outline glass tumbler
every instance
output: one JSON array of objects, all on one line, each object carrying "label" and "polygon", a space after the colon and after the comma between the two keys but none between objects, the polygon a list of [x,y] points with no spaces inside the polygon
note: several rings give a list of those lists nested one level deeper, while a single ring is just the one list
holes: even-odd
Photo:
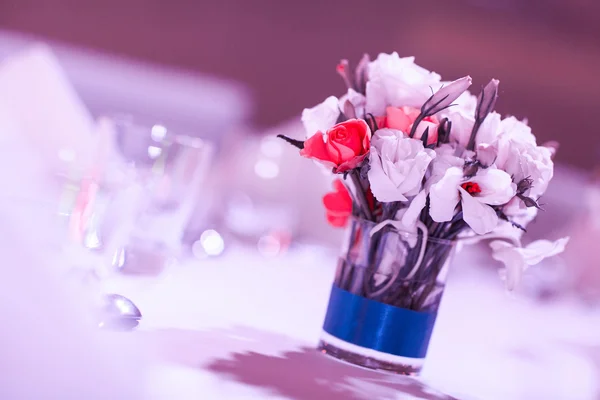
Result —
[{"label": "glass tumbler", "polygon": [[142,126],[127,118],[100,118],[98,122],[96,156],[88,173],[80,182],[72,215],[73,225],[72,233],[86,248],[98,251],[105,256],[103,264],[126,273],[154,274],[160,272],[168,262],[180,256],[182,236],[191,217],[207,190],[204,185],[213,158],[214,146],[200,138],[174,134],[162,125]]}]

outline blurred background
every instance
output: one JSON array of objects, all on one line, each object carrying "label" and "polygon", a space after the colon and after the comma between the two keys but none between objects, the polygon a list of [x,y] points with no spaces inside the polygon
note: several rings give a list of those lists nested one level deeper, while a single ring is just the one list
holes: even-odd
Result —
[{"label": "blurred background", "polygon": [[597,126],[594,115],[600,83],[594,76],[600,61],[600,4],[594,0],[476,0],[399,2],[392,0],[363,1],[345,0],[286,2],[274,0],[230,0],[206,2],[145,0],[82,2],[66,0],[3,0],[0,4],[0,27],[95,50],[240,82],[253,93],[252,120],[258,127],[270,127],[294,117],[305,107],[318,103],[332,93],[341,93],[344,87],[333,68],[342,57],[356,62],[362,54],[397,51],[401,55],[414,55],[419,64],[451,80],[466,74],[473,75],[475,87],[494,77],[501,80],[499,112],[527,116],[540,141],[557,140],[562,144],[557,160],[588,169],[594,166],[600,153],[600,144],[592,134]]},{"label": "blurred background", "polygon": [[[206,255],[204,241],[217,247],[207,252],[221,255],[231,240],[250,243],[268,256],[284,253],[293,242],[306,240],[337,247],[342,233],[326,225],[320,199],[330,186],[330,176],[296,155],[296,150],[272,138],[280,132],[300,139],[304,134],[298,117],[302,109],[345,90],[333,67],[344,57],[355,63],[365,52],[374,57],[380,52],[396,51],[402,56],[415,55],[417,63],[451,80],[470,73],[474,80],[474,91],[492,77],[501,80],[498,112],[528,119],[540,143],[555,140],[560,143],[555,178],[542,201],[545,209],[529,227],[528,240],[571,233],[593,241],[597,236],[594,227],[583,224],[596,219],[597,161],[600,157],[600,140],[596,138],[599,80],[595,77],[600,60],[600,3],[593,0],[483,0],[399,2],[394,0],[362,1],[323,1],[229,0],[210,2],[144,0],[81,2],[65,0],[1,0],[0,5],[0,84],[0,120],[10,133],[3,140],[32,159],[20,169],[31,177],[25,186],[14,174],[4,178],[7,193],[16,198],[60,198],[64,209],[79,203],[82,227],[76,236],[81,243],[111,254],[124,242],[160,242],[165,258],[176,249]],[[588,259],[580,256],[576,267],[552,277],[564,286],[578,287],[580,282],[595,294],[600,279],[593,266],[581,267]],[[166,184],[159,179],[175,180],[180,185],[169,196],[155,197],[140,215],[114,210],[140,209],[140,198],[128,192],[134,187],[160,192]],[[166,243],[159,233],[169,221],[178,221],[170,234],[183,236],[183,243]],[[24,162],[17,150],[3,160],[8,170]],[[574,257],[589,245],[582,239],[572,244]],[[142,261],[144,252],[130,243],[131,251]]]},{"label": "blurred background", "polygon": [[[555,177],[542,201],[545,209],[528,228],[528,240],[573,236],[565,255],[530,271],[519,294],[543,307],[559,298],[574,302],[559,306],[569,316],[600,302],[600,276],[595,249],[600,238],[600,141],[597,136],[600,83],[600,3],[596,0],[465,0],[447,1],[349,0],[307,1],[253,0],[190,1],[184,0],[114,0],[92,1],[58,0],[0,0],[0,148],[5,149],[0,161],[1,195],[4,214],[11,214],[8,225],[28,241],[49,251],[63,246],[65,238],[54,235],[55,223],[66,236],[65,270],[85,270],[86,279],[120,282],[113,276],[157,277],[184,260],[246,264],[247,248],[261,261],[248,262],[254,267],[280,265],[302,267],[299,260],[331,260],[313,249],[300,257],[297,250],[316,243],[331,255],[337,251],[342,233],[326,225],[320,197],[330,188],[331,177],[312,163],[297,156],[297,150],[273,138],[278,133],[302,139],[304,133],[299,118],[302,109],[321,102],[329,95],[342,95],[345,86],[334,70],[342,57],[356,63],[364,53],[397,52],[402,56],[416,56],[416,63],[451,80],[471,74],[475,92],[492,77],[501,80],[497,111],[527,119],[539,142],[559,141]],[[599,343],[587,341],[584,354],[595,378],[600,374]],[[150,310],[161,293],[182,300],[174,290],[138,292],[137,299]],[[478,269],[495,276],[498,265],[486,254],[471,259]],[[49,216],[57,209],[63,218],[42,227],[30,210]],[[471,289],[478,283],[457,271],[458,279]],[[161,317],[173,322],[169,307],[158,307]],[[501,308],[504,297],[498,296],[488,303]],[[556,365],[571,365],[556,357]],[[114,287],[135,287],[121,282]]]}]

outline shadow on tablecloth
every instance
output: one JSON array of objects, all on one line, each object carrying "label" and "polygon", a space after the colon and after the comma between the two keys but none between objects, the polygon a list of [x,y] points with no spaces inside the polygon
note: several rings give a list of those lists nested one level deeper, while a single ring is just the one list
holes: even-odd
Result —
[{"label": "shadow on tablecloth", "polygon": [[172,329],[148,332],[144,333],[159,340],[158,346],[162,359],[176,364],[203,369],[231,380],[270,391],[275,394],[297,400],[342,400],[415,399],[451,400],[453,398],[429,387],[417,379],[372,371],[334,360],[286,336],[244,327],[206,331],[196,331]]}]

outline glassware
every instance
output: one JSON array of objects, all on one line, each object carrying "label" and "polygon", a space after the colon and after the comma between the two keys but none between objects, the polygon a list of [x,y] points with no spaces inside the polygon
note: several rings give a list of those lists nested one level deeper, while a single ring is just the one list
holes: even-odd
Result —
[{"label": "glassware", "polygon": [[390,225],[377,225],[370,221],[354,218],[350,221],[336,272],[319,347],[322,352],[338,359],[371,369],[383,370],[406,375],[417,375],[422,367],[444,289],[448,269],[456,244],[452,241],[424,237],[422,231],[411,233],[399,231]]},{"label": "glassware", "polygon": [[160,272],[170,260],[179,257],[181,250],[181,242],[185,229],[205,190],[203,183],[208,173],[214,146],[198,138],[174,134],[162,125],[141,126],[126,118],[101,118],[98,122],[97,152],[95,162],[78,186],[72,214],[74,238],[85,248],[98,251],[104,255],[102,264],[130,273],[154,274]]}]

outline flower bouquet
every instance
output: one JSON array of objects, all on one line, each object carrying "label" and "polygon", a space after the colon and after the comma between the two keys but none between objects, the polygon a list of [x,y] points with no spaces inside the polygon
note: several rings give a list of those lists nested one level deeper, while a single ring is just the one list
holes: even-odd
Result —
[{"label": "flower bouquet", "polygon": [[361,366],[406,374],[417,374],[422,366],[444,288],[446,272],[457,243],[489,239],[494,258],[506,266],[501,273],[508,289],[513,290],[525,268],[562,251],[569,238],[552,242],[541,240],[521,247],[521,234],[540,208],[540,199],[553,175],[553,158],[556,144],[539,145],[526,122],[510,117],[503,118],[493,110],[498,96],[498,80],[491,80],[476,98],[468,92],[472,79],[467,76],[451,82],[442,82],[440,76],[415,64],[413,57],[402,58],[393,54],[381,54],[372,62],[366,54],[353,72],[345,59],[336,68],[349,90],[340,99],[332,96],[313,108],[303,110],[302,119],[308,135],[305,141],[279,136],[300,149],[300,155],[317,161],[339,177],[333,184],[334,191],[323,196],[327,219],[332,226],[346,227],[347,234],[339,261],[319,346],[324,353]]}]

